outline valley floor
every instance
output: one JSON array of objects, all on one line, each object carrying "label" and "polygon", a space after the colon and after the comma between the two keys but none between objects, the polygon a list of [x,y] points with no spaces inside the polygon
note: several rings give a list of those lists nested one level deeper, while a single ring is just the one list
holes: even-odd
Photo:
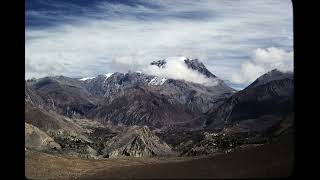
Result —
[{"label": "valley floor", "polygon": [[292,138],[286,138],[276,143],[263,145],[239,150],[226,154],[219,154],[203,157],[175,157],[162,159],[156,158],[132,158],[110,159],[101,159],[95,160],[83,159],[61,156],[57,156],[36,152],[26,151],[25,168],[27,178],[32,179],[140,179],[191,178],[224,178],[275,177],[288,177],[293,171],[294,160],[293,143]]}]

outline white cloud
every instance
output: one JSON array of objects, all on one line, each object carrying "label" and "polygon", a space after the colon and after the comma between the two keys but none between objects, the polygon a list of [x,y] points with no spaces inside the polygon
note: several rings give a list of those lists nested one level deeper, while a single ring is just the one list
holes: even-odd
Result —
[{"label": "white cloud", "polygon": [[249,61],[245,61],[241,66],[240,72],[237,72],[232,75],[232,81],[236,83],[251,83],[260,76],[269,71],[273,69],[277,69],[281,71],[293,71],[293,52],[291,51],[288,52],[282,49],[272,47],[264,49],[259,48],[255,50],[250,60]]},{"label": "white cloud", "polygon": [[269,64],[279,63],[290,61],[291,63],[293,56],[293,52],[287,52],[282,49],[277,48],[273,47],[269,47],[271,48],[263,49],[259,48],[255,50],[254,54],[253,55],[253,59],[256,63]]},{"label": "white cloud", "polygon": [[143,70],[144,73],[162,77],[174,79],[180,79],[188,81],[202,84],[210,86],[214,86],[218,83],[215,79],[209,78],[194,70],[188,68],[184,61],[185,57],[170,57],[166,59],[166,64],[164,68],[160,68],[157,66],[153,65],[148,66],[144,69]]}]

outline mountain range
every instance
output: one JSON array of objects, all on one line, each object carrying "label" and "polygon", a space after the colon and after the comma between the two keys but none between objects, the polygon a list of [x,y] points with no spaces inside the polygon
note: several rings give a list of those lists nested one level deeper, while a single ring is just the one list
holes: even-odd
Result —
[{"label": "mountain range", "polygon": [[[206,68],[204,64],[197,59],[183,58],[184,65],[190,70],[195,72],[215,83],[205,84],[147,74],[142,72],[110,73],[90,78],[71,78],[63,76],[57,76],[26,80],[25,85],[25,141],[27,150],[34,150],[57,154],[65,154],[78,157],[91,158],[115,158],[123,156],[132,156],[136,157],[149,156],[184,156],[208,154],[221,151],[227,151],[245,144],[260,143],[265,143],[283,134],[292,133],[293,129],[294,82],[292,72],[282,72],[275,69],[263,75],[243,90],[237,91],[229,86]],[[167,68],[168,64],[166,59],[152,61],[149,65],[159,68]]]}]

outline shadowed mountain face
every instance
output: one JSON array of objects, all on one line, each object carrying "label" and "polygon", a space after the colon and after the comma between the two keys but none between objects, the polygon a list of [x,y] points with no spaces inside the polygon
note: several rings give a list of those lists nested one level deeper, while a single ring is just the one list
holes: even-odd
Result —
[{"label": "shadowed mountain face", "polygon": [[282,115],[293,111],[293,79],[292,74],[284,74],[278,71],[274,70],[265,75],[262,76],[249,86],[243,90],[236,93],[223,102],[221,105],[214,108],[210,110],[207,114],[208,118],[207,125],[211,127],[221,127],[226,124],[230,124],[244,120],[249,119],[255,119],[260,117],[260,116],[272,114],[281,116]]},{"label": "shadowed mountain face", "polygon": [[247,87],[246,89],[255,87],[263,85],[268,83],[272,81],[281,80],[286,79],[294,81],[293,80],[293,72],[282,72],[275,69],[271,71],[267,73],[266,73],[260,77]]},{"label": "shadowed mountain face", "polygon": [[169,79],[161,86],[155,86],[156,90],[161,94],[166,95],[171,100],[175,100],[188,107],[192,112],[199,113],[204,113],[208,111],[215,104],[222,100],[227,98],[235,92],[229,88],[225,88],[224,86],[203,86],[199,84],[188,82],[171,79]]},{"label": "shadowed mountain face", "polygon": [[75,79],[70,78],[62,76],[58,76],[56,77],[48,77],[40,79],[30,83],[32,87],[45,102],[48,108],[54,110],[60,114],[70,117],[75,117],[84,116],[90,109],[94,108],[97,101],[98,100],[96,96],[90,94],[86,89],[81,86],[83,86],[82,82]]},{"label": "shadowed mountain face", "polygon": [[104,122],[112,122],[116,124],[135,125],[146,125],[152,127],[160,128],[164,126],[170,126],[181,123],[184,123],[192,120],[196,116],[190,110],[178,102],[176,101],[169,101],[167,96],[158,94],[153,91],[151,87],[140,86],[138,85],[130,89],[125,90],[122,96],[115,98],[111,103],[107,103],[100,106],[89,113],[89,116],[95,117],[102,120]]},{"label": "shadowed mountain face", "polygon": [[107,83],[106,82],[108,78],[107,76],[103,75],[98,75],[98,76],[90,80],[84,81],[84,86],[87,91],[94,95],[101,97],[103,97],[106,92],[108,88],[106,88]]}]

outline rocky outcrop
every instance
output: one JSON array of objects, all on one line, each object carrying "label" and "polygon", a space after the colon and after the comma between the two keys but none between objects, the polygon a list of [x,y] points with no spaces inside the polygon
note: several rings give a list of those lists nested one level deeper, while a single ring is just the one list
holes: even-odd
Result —
[{"label": "rocky outcrop", "polygon": [[103,150],[104,154],[104,157],[111,158],[115,157],[128,156],[137,157],[160,156],[164,156],[168,155],[173,154],[171,147],[164,142],[160,140],[157,136],[153,134],[147,126],[140,127],[138,126],[130,127],[125,131],[116,136],[106,143],[105,147],[107,147]]},{"label": "rocky outcrop", "polygon": [[206,68],[204,64],[197,59],[192,59],[186,58],[184,61],[188,68],[195,70],[199,72],[209,78],[218,78],[213,74]]},{"label": "rocky outcrop", "polygon": [[25,148],[30,149],[41,151],[60,150],[61,148],[61,147],[58,143],[54,141],[54,139],[49,136],[44,132],[38,128],[30,124],[26,123],[25,124]]},{"label": "rocky outcrop", "polygon": [[165,67],[166,63],[166,60],[164,59],[160,59],[162,60],[153,61],[149,64],[151,65],[155,65],[159,67],[160,68],[161,68]]}]

